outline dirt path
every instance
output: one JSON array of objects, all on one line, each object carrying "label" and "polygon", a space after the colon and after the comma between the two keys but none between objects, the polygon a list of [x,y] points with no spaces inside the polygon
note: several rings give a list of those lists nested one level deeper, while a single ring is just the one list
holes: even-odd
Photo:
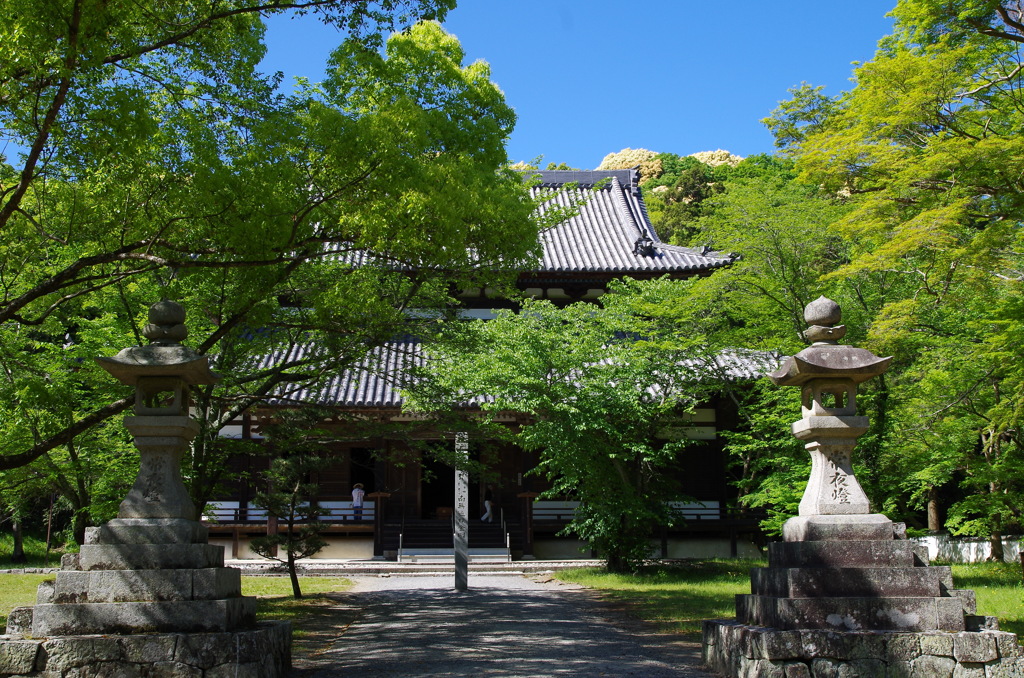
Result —
[{"label": "dirt path", "polygon": [[642,676],[646,678],[705,677],[712,675],[699,669],[699,646],[655,631],[601,599],[595,592],[576,586],[509,576],[471,577],[468,593],[453,592],[451,577],[358,577],[352,591],[329,595],[331,605],[315,616],[305,634],[295,641],[294,674],[300,678],[326,678],[338,676]]}]

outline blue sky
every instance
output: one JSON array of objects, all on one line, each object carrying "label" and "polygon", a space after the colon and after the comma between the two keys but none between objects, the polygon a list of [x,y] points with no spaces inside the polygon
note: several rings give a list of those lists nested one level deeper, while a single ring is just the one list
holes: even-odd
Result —
[{"label": "blue sky", "polygon": [[[469,62],[481,59],[491,64],[492,76],[518,114],[518,123],[508,145],[511,160],[543,159],[585,169],[596,167],[606,154],[627,147],[682,154],[721,148],[743,156],[772,151],[772,138],[760,122],[787,94],[787,89],[806,81],[836,94],[851,87],[852,62],[870,60],[879,39],[891,31],[891,20],[885,16],[896,0],[859,0],[841,3],[824,0],[736,0],[727,3],[710,0],[651,0],[641,3],[605,0],[462,0],[444,25],[461,40]],[[328,54],[340,41],[339,33],[309,18],[273,21],[267,34],[268,54],[263,63],[267,70],[319,80]]]}]

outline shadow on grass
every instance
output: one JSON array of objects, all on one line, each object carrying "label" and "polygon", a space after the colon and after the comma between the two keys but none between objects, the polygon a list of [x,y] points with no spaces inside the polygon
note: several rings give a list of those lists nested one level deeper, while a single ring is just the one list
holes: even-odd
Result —
[{"label": "shadow on grass", "polygon": [[612,574],[596,568],[559,573],[558,578],[582,584],[601,591],[605,598],[620,604],[626,612],[632,616],[654,623],[663,631],[679,634],[686,640],[699,641],[702,620],[735,617],[735,594],[750,592],[750,568],[765,566],[765,562],[758,560],[706,560],[648,567],[636,574]]}]

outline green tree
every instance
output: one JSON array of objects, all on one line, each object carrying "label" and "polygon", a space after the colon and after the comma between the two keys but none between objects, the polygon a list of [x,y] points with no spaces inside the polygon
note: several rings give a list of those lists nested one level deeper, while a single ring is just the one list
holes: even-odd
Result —
[{"label": "green tree", "polygon": [[633,570],[649,556],[652,526],[672,521],[666,502],[681,497],[667,470],[681,464],[687,441],[666,439],[660,434],[667,425],[679,423],[709,388],[697,375],[714,360],[702,344],[672,319],[668,323],[651,312],[681,283],[660,280],[641,283],[626,280],[602,299],[600,307],[580,302],[560,309],[547,301],[526,300],[520,313],[502,312],[493,321],[450,324],[443,342],[433,347],[423,379],[410,390],[415,409],[446,412],[473,397],[487,418],[508,410],[532,414],[532,420],[515,431],[495,424],[491,432],[539,455],[538,470],[552,482],[551,496],[570,496],[581,503],[569,528],[607,558],[611,571]]},{"label": "green tree", "polygon": [[[220,385],[196,392],[196,410],[203,426],[185,470],[196,503],[201,506],[219,482],[225,450],[215,437],[221,426],[247,407],[271,396],[284,399],[335,374],[399,331],[425,332],[436,322],[426,314],[409,316],[407,308],[448,308],[455,287],[500,283],[536,254],[538,223],[521,175],[505,169],[504,143],[515,120],[483,61],[465,66],[461,46],[435,23],[410,24],[423,17],[442,16],[452,3],[442,0],[373,3],[340,2],[188,4],[176,9],[175,20],[128,3],[79,0],[41,5],[25,2],[4,4],[1,21],[0,122],[5,135],[26,151],[17,166],[0,161],[0,281],[0,365],[3,369],[0,409],[5,440],[0,469],[16,468],[106,437],[127,446],[126,433],[111,419],[130,404],[122,389],[93,364],[93,356],[114,354],[136,337],[150,302],[172,296],[189,308],[190,344],[226,376]],[[263,50],[260,12],[307,11],[339,26],[349,38],[334,53],[323,85],[304,84],[292,97],[275,95],[275,81],[254,71]],[[406,27],[383,43],[382,30]]]},{"label": "green tree", "polygon": [[[869,324],[868,346],[896,357],[889,377],[894,416],[879,464],[901,470],[911,459],[918,471],[885,491],[894,508],[909,494],[911,506],[934,502],[939,485],[962,482],[962,496],[950,509],[949,528],[958,533],[990,536],[995,558],[1002,558],[1001,535],[1009,526],[1020,526],[1022,440],[1020,435],[1024,382],[1019,339],[1021,316],[1023,194],[1021,184],[1022,64],[1018,47],[1024,40],[1019,6],[1014,2],[902,0],[894,10],[895,34],[882,40],[875,59],[855,68],[855,89],[827,103],[815,89],[805,88],[775,114],[781,145],[793,142],[802,178],[814,185],[850,197],[852,209],[838,225],[850,252],[850,261],[829,275],[831,280],[883,275],[891,282]],[[797,133],[786,132],[801,120],[812,120]]]},{"label": "green tree", "polygon": [[[319,518],[327,512],[309,500],[320,491],[312,475],[332,462],[330,458],[321,454],[321,446],[325,433],[319,426],[328,413],[314,406],[296,410],[281,411],[276,421],[263,427],[270,456],[269,467],[260,479],[260,487],[254,498],[255,505],[266,510],[269,517],[275,520],[278,527],[274,534],[252,539],[250,545],[257,554],[286,564],[295,598],[302,598],[297,572],[297,560],[312,557],[328,544],[322,537],[323,525]],[[285,550],[283,558],[279,553],[279,549]]]}]

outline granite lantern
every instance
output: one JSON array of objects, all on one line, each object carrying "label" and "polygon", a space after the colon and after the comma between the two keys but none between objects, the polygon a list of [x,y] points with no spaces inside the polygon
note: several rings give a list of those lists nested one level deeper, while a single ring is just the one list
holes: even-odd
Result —
[{"label": "granite lantern", "polygon": [[207,544],[207,528],[199,521],[180,474],[181,458],[200,428],[189,416],[189,387],[214,383],[219,377],[210,371],[207,359],[178,343],[186,337],[184,309],[178,303],[163,301],[152,306],[144,333],[151,345],[125,349],[112,358],[98,358],[99,363],[118,380],[135,388],[135,412],[124,420],[140,453],[140,470],[115,519],[88,530],[79,554],[65,556],[55,581],[40,585],[36,606],[16,609],[8,618],[7,635],[0,638],[0,677],[77,678],[84,675],[176,675],[212,678],[240,675],[279,678],[290,668],[291,628],[287,622],[256,622],[254,598],[241,595],[240,571],[224,565],[224,547]]},{"label": "granite lantern", "polygon": [[796,516],[784,523],[782,541],[768,544],[768,566],[751,571],[751,593],[736,596],[736,620],[708,620],[703,625],[703,658],[708,667],[721,675],[778,678],[822,676],[904,676],[926,678],[953,678],[957,676],[1024,676],[1024,661],[1015,635],[999,631],[995,618],[976,615],[974,591],[955,589],[949,567],[929,567],[925,551],[907,539],[905,526],[870,512],[869,502],[852,469],[855,440],[868,429],[868,418],[857,414],[857,385],[886,371],[891,358],[881,358],[866,350],[838,344],[845,333],[838,304],[821,296],[804,309],[809,328],[803,335],[812,345],[790,358],[769,378],[778,385],[802,389],[802,418],[791,426],[794,436],[805,442],[812,459],[811,475]]},{"label": "granite lantern", "polygon": [[134,416],[127,416],[124,422],[140,452],[140,470],[133,486],[119,508],[118,519],[151,519],[193,521],[196,517],[195,508],[182,481],[180,470],[181,459],[189,443],[198,432],[199,426],[188,414],[190,386],[216,383],[220,378],[210,370],[207,358],[178,343],[187,337],[184,308],[179,304],[165,300],[153,305],[149,311],[149,323],[142,332],[151,341],[151,345],[124,349],[112,358],[97,358],[98,363],[122,383],[133,387],[135,391]]},{"label": "granite lantern", "polygon": [[812,345],[785,361],[781,368],[768,376],[775,384],[801,387],[802,418],[791,426],[794,436],[805,442],[812,461],[810,479],[799,506],[799,516],[785,523],[784,532],[786,540],[812,540],[823,537],[859,534],[869,538],[891,534],[891,523],[883,516],[871,516],[869,502],[852,469],[853,452],[857,438],[868,430],[868,418],[857,414],[856,394],[858,385],[885,372],[892,358],[881,358],[865,349],[839,344],[846,331],[841,322],[841,309],[834,301],[821,297],[806,306],[804,319],[810,325],[803,335]]}]

